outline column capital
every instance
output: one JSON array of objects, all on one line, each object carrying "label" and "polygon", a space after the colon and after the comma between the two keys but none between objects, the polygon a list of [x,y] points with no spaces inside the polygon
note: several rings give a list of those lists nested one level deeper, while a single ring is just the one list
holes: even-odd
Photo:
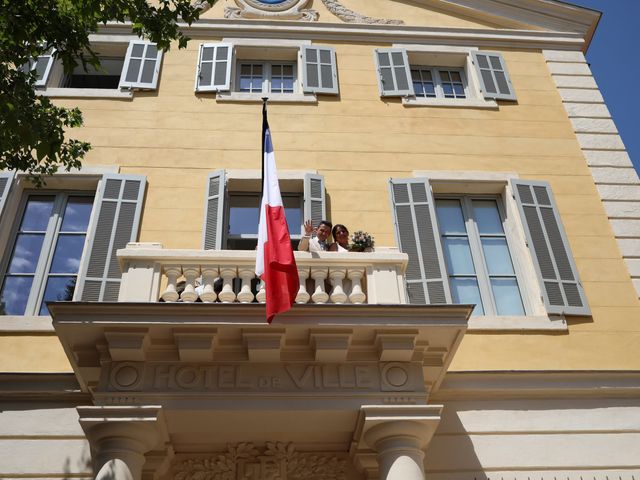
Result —
[{"label": "column capital", "polygon": [[439,423],[442,406],[422,405],[403,405],[381,406],[373,405],[361,407],[350,451],[351,456],[356,466],[362,464],[362,459],[370,458],[374,452],[378,457],[379,476],[380,480],[424,480],[423,461],[425,451]]},{"label": "column capital", "polygon": [[166,450],[169,443],[169,436],[161,406],[83,406],[77,408],[79,415],[79,421],[90,443],[97,480],[105,480],[109,478],[121,478],[125,480],[140,480],[145,459],[144,455],[148,452]]}]

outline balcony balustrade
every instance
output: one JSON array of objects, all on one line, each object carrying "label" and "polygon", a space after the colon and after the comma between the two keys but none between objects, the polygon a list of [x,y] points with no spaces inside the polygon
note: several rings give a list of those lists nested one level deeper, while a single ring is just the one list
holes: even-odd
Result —
[{"label": "balcony balustrade", "polygon": [[[266,302],[265,283],[255,278],[255,251],[165,249],[158,243],[130,243],[126,248],[117,252],[123,274],[119,297],[119,302],[168,302],[241,303]],[[294,252],[300,281],[295,303],[372,304],[407,304],[404,282],[404,274],[408,260],[407,255],[391,249],[380,249],[374,252]]]}]

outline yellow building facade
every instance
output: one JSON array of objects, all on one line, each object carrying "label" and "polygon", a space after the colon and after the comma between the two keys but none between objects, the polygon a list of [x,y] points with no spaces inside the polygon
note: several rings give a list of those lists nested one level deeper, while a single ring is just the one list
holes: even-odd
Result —
[{"label": "yellow building facade", "polygon": [[[3,172],[0,209],[4,315],[0,319],[0,442],[7,455],[0,463],[1,478],[326,479],[635,478],[640,474],[640,340],[639,181],[584,57],[600,13],[556,1],[220,0],[211,7],[205,1],[199,22],[183,28],[191,38],[187,49],[157,53],[122,24],[107,25],[91,39],[114,71],[65,77],[51,58],[39,89],[64,107],[79,106],[86,124],[72,135],[93,144],[80,171],[56,175],[35,193],[21,173]],[[296,253],[301,282],[296,306],[269,326],[264,323],[263,286],[252,280],[260,172],[262,97],[269,97],[268,115],[283,192],[295,245],[304,219],[325,219],[371,233],[376,240],[373,252]],[[81,236],[74,270],[55,270],[58,244],[72,235]],[[18,248],[29,235],[41,235],[44,248],[29,270],[20,270]],[[42,310],[42,302],[68,299],[47,290],[55,277],[74,282],[73,301]],[[84,220],[65,231],[71,202],[87,196]],[[38,205],[53,204],[41,230],[27,226]]]}]

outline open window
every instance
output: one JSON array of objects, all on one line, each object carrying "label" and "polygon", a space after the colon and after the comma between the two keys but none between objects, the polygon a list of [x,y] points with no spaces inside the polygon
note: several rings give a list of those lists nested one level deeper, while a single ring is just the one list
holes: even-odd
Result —
[{"label": "open window", "polygon": [[460,47],[449,47],[407,46],[405,47],[376,49],[374,54],[378,75],[379,88],[381,97],[403,97],[404,104],[413,105],[462,106],[469,105],[480,106],[480,101],[507,100],[516,101],[515,92],[507,71],[503,56],[496,52],[486,52]]},{"label": "open window", "polygon": [[[207,194],[203,235],[203,249],[253,250],[257,245],[260,197],[260,180],[257,176],[252,178],[228,176],[223,169],[210,173],[207,184]],[[296,175],[291,178],[281,178],[280,183],[287,222],[294,249],[301,238],[302,224],[309,218],[315,226],[326,216],[323,176],[310,174]]]},{"label": "open window", "polygon": [[116,95],[122,91],[129,92],[133,89],[153,90],[157,88],[162,54],[153,43],[137,40],[126,42],[105,42],[92,45],[100,61],[100,68],[79,63],[71,72],[65,73],[61,63],[55,60],[53,52],[37,58],[34,68],[38,74],[36,86],[42,88],[44,94],[55,96],[103,96]]},{"label": "open window", "polygon": [[305,94],[338,94],[338,87],[336,57],[334,49],[330,47],[282,42],[269,46],[239,42],[237,43],[204,43],[200,45],[195,84],[195,92],[219,92],[218,99],[251,100],[269,94],[271,100],[301,99]]},{"label": "open window", "polygon": [[[409,256],[406,279],[409,302],[418,304],[455,303],[476,304],[473,316],[507,316],[514,317],[539,314],[536,305],[538,294],[544,299],[540,308],[548,315],[591,315],[558,211],[549,185],[543,182],[516,180],[494,184],[496,188],[490,189],[487,182],[459,182],[430,180],[426,178],[390,179],[390,191],[398,247]],[[536,278],[539,289],[534,292],[529,284],[531,276]]]}]

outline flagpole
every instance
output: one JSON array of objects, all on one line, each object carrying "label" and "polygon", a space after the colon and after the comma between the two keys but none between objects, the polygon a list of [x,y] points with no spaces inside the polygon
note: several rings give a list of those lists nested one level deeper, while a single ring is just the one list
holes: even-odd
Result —
[{"label": "flagpole", "polygon": [[264,163],[265,141],[265,137],[266,131],[268,127],[267,112],[267,107],[268,97],[262,97],[263,104],[262,113],[262,134],[261,157],[261,197],[260,195],[261,202],[264,195],[264,184],[265,168]]}]

